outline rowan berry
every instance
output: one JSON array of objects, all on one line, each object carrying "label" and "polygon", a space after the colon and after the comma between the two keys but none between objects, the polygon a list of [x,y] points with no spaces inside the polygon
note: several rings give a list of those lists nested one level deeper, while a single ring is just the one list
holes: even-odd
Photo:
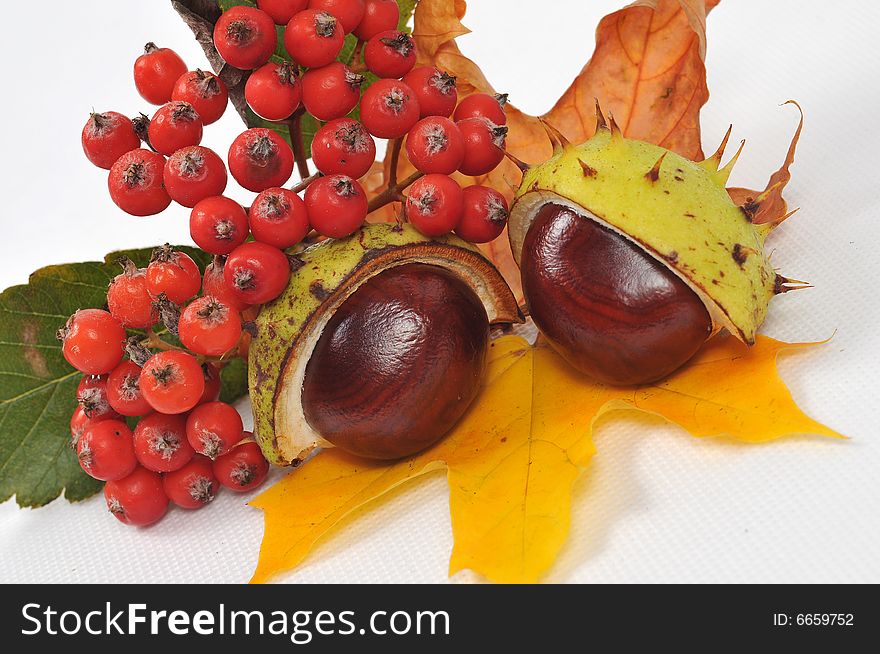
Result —
[{"label": "rowan berry", "polygon": [[227,254],[247,239],[248,233],[248,220],[246,211],[239,203],[225,196],[212,196],[199,201],[193,208],[190,215],[190,234],[194,242],[203,250],[211,254],[220,255]]},{"label": "rowan berry", "polygon": [[213,42],[218,52],[225,62],[231,66],[244,70],[252,70],[266,63],[274,52],[277,44],[277,35],[274,22],[271,16],[257,8],[246,6],[233,6],[224,12],[214,25]]},{"label": "rowan berry", "polygon": [[227,171],[221,158],[212,150],[203,146],[187,146],[176,151],[168,158],[163,171],[163,181],[167,192],[173,200],[185,207],[193,208],[201,199],[222,194],[227,185]]},{"label": "rowan berry", "polygon": [[162,481],[165,494],[176,505],[185,509],[198,509],[211,502],[219,491],[220,485],[213,471],[211,460],[201,455],[195,455],[189,462],[179,469],[165,474]]},{"label": "rowan berry", "polygon": [[502,232],[507,223],[509,212],[508,204],[503,195],[491,188],[479,185],[474,185],[463,188],[463,210],[461,219],[454,232],[463,239],[473,243],[483,243],[491,241],[498,237]]},{"label": "rowan berry", "polygon": [[123,421],[109,419],[94,422],[85,429],[77,443],[77,457],[80,465],[85,472],[94,478],[104,481],[121,479],[131,473],[137,465],[132,439],[132,432]]},{"label": "rowan berry", "polygon": [[170,155],[181,148],[199,144],[202,138],[203,130],[202,120],[192,105],[186,102],[178,101],[170,101],[158,109],[149,123],[148,130],[149,144],[161,154]]},{"label": "rowan berry", "polygon": [[243,438],[243,426],[241,417],[231,405],[221,402],[209,402],[198,406],[189,415],[186,422],[186,434],[190,444],[195,451],[208,457],[214,459],[227,452]]},{"label": "rowan berry", "polygon": [[175,414],[184,413],[196,406],[203,394],[205,385],[204,372],[194,356],[179,350],[170,350],[154,354],[145,364],[140,374],[139,385],[142,395],[154,410],[166,414]]},{"label": "rowan berry", "polygon": [[81,139],[83,149],[86,156],[93,164],[101,168],[109,170],[120,157],[130,151],[140,147],[141,141],[135,132],[132,120],[117,112],[110,111],[100,113],[92,112],[83,128]]},{"label": "rowan berry", "polygon": [[274,299],[286,288],[290,275],[290,263],[286,255],[278,248],[259,242],[249,242],[240,246],[230,254],[224,266],[224,277],[226,284],[241,302],[252,304],[262,304]]},{"label": "rowan berry", "polygon": [[65,326],[59,330],[58,337],[62,342],[62,352],[68,363],[81,372],[88,375],[102,375],[108,373],[122,360],[123,346],[126,336],[124,328],[109,312],[98,309],[82,309],[74,313],[68,320]]},{"label": "rowan berry", "polygon": [[411,71],[416,61],[416,55],[415,42],[409,34],[395,30],[388,30],[379,33],[369,39],[364,49],[364,62],[369,71],[381,78],[392,78],[399,79]]},{"label": "rowan berry", "polygon": [[105,500],[109,511],[119,520],[125,524],[136,526],[147,526],[160,520],[167,512],[168,500],[163,489],[161,476],[138,465],[132,473],[122,479],[108,482],[104,488]]},{"label": "rowan berry", "polygon": [[450,177],[439,174],[429,174],[417,180],[409,187],[405,208],[407,218],[418,231],[427,236],[438,236],[446,234],[454,230],[460,221],[463,203],[463,196],[461,188],[457,182]]},{"label": "rowan berry", "polygon": [[[269,471],[269,464],[263,455],[258,444],[252,440],[248,440],[237,445],[230,451],[214,460],[213,465],[213,470],[216,477],[222,485],[236,492],[245,492],[257,487],[265,481]],[[251,436],[248,432],[244,434]]]},{"label": "rowan berry", "polygon": [[250,191],[259,192],[269,188],[283,185],[293,172],[294,158],[290,145],[276,132],[267,128],[251,128],[239,135],[231,144],[228,155],[229,170],[239,184]]},{"label": "rowan berry", "polygon": [[406,152],[411,163],[421,172],[428,173],[451,174],[457,170],[463,159],[464,153],[464,140],[457,126],[449,119],[438,116],[430,116],[421,120],[409,131],[406,141]]},{"label": "rowan berry", "polygon": [[389,79],[381,79],[368,87],[362,97],[360,119],[369,133],[377,137],[390,139],[402,137],[413,127],[420,117],[420,104],[412,89],[405,82]]},{"label": "rowan berry", "polygon": [[115,204],[127,213],[137,216],[147,216],[159,213],[170,205],[171,198],[165,188],[163,181],[163,171],[166,162],[162,155],[145,149],[134,149],[119,157],[111,168],[108,177],[108,186],[111,198]]},{"label": "rowan berry", "polygon": [[447,117],[451,116],[456,106],[457,100],[456,78],[449,74],[434,67],[428,66],[421,66],[413,69],[403,77],[403,81],[411,88],[419,104],[421,118],[433,115]]},{"label": "rowan berry", "polygon": [[282,188],[271,188],[260,193],[251,205],[248,217],[251,231],[255,240],[282,249],[290,247],[301,241],[306,236],[310,229],[306,207],[302,199],[290,190]]},{"label": "rowan berry", "polygon": [[368,204],[364,190],[358,182],[345,175],[330,175],[315,180],[306,190],[304,199],[310,224],[320,235],[336,238],[342,238],[355,232],[363,223],[367,216]]},{"label": "rowan berry", "polygon": [[340,62],[334,62],[324,67],[307,71],[302,78],[302,101],[306,111],[317,119],[323,121],[328,121],[343,117],[356,107],[361,96],[360,89],[365,77],[352,71],[348,67]]},{"label": "rowan berry", "polygon": [[134,64],[134,79],[137,90],[144,99],[151,104],[160,105],[168,102],[171,98],[171,93],[175,83],[180,76],[187,71],[187,67],[179,55],[169,48],[160,48],[151,42],[146,44],[143,54],[137,58]]},{"label": "rowan berry", "polygon": [[228,88],[224,81],[213,73],[199,69],[184,73],[177,81],[172,91],[171,100],[188,102],[199,115],[204,125],[208,125],[217,121],[224,113],[228,104]]}]

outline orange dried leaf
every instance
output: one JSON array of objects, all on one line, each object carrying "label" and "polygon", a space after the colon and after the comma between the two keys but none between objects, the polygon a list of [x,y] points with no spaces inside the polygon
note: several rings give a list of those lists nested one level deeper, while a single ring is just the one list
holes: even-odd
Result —
[{"label": "orange dried leaf", "polygon": [[802,131],[804,119],[803,111],[797,102],[790,100],[784,104],[793,104],[798,110],[801,116],[782,165],[770,178],[764,191],[760,192],[742,188],[729,188],[728,192],[734,202],[740,205],[754,223],[759,224],[767,224],[775,227],[783,221],[795,211],[789,212],[782,194],[791,177],[789,169],[794,160],[797,145]]},{"label": "orange dried leaf", "polygon": [[389,464],[361,460],[335,450],[324,451],[251,502],[265,512],[266,529],[253,582],[261,582],[304,561],[315,544],[346,516],[408,480],[445,467],[450,490],[450,509],[455,542],[450,561],[450,574],[467,567],[497,582],[535,582],[551,567],[568,534],[572,483],[587,467],[593,454],[592,427],[599,415],[621,408],[659,414],[695,436],[726,436],[745,442],[765,441],[792,434],[811,433],[837,438],[842,436],[800,412],[776,371],[776,358],[782,350],[806,348],[812,344],[787,344],[762,336],[751,349],[730,337],[712,339],[690,364],[660,384],[636,388],[606,387],[576,373],[551,349],[543,345],[533,347],[519,337],[509,336],[494,341],[483,389],[474,406],[442,442],[413,458]]}]

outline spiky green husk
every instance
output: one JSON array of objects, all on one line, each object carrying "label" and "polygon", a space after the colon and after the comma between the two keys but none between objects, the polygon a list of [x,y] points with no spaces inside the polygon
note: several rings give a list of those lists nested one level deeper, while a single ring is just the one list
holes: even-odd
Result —
[{"label": "spiky green husk", "polygon": [[703,299],[716,325],[725,327],[749,345],[766,315],[769,301],[779,290],[779,280],[764,251],[764,240],[769,226],[752,224],[748,211],[734,204],[724,187],[728,172],[706,162],[696,163],[656,145],[623,137],[612,122],[612,128],[601,127],[592,138],[577,147],[564,144],[549,161],[526,171],[512,207],[509,233],[514,256],[519,263],[524,238],[539,207],[548,202],[562,203],[633,241],[683,279]]},{"label": "spiky green husk", "polygon": [[371,277],[394,266],[417,262],[441,266],[451,271],[472,287],[485,305],[490,322],[521,322],[522,318],[513,295],[494,266],[473,247],[455,236],[427,238],[408,225],[376,224],[367,226],[346,239],[328,240],[311,247],[299,255],[301,266],[292,274],[288,287],[280,297],[264,307],[256,320],[256,334],[249,349],[249,384],[255,424],[255,435],[267,459],[278,465],[297,464],[316,446],[328,445],[305,421],[301,404],[302,383],[306,365],[325,325],[337,307]]}]

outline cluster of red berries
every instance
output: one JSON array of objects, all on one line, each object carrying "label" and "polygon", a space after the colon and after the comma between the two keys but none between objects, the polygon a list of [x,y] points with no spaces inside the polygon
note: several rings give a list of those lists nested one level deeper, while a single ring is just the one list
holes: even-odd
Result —
[{"label": "cluster of red berries", "polygon": [[[161,212],[173,201],[191,209],[191,238],[208,253],[234,256],[249,237],[278,250],[295,246],[313,230],[320,236],[344,237],[361,227],[369,209],[366,193],[358,180],[370,170],[376,156],[375,138],[404,139],[406,155],[423,176],[410,187],[404,207],[406,218],[425,235],[438,236],[453,231],[472,243],[496,239],[506,224],[508,208],[504,196],[485,186],[462,187],[450,176],[456,172],[471,176],[487,174],[503,160],[506,130],[505,97],[474,93],[458,103],[455,78],[432,66],[416,66],[415,41],[406,33],[398,30],[399,10],[396,0],[257,0],[257,6],[235,6],[223,13],[214,27],[214,47],[229,65],[250,71],[245,87],[245,99],[256,114],[269,121],[286,122],[306,111],[323,123],[312,142],[312,159],[319,173],[298,186],[304,197],[284,187],[292,175],[296,157],[289,143],[271,128],[246,129],[231,143],[226,160],[202,144],[203,126],[220,119],[228,103],[228,90],[222,79],[207,71],[189,71],[176,52],[150,44],[134,66],[134,80],[144,100],[161,105],[150,120],[144,114],[132,121],[117,112],[92,113],[82,133],[84,152],[94,164],[109,170],[109,193],[116,204],[130,214],[144,216]],[[223,195],[227,182],[227,172],[244,188],[259,194],[247,208]],[[337,60],[347,33],[354,33],[359,41],[350,67]],[[278,25],[284,26],[282,44],[294,62],[271,59],[277,48]],[[369,71],[380,78],[361,93],[364,76],[354,71]],[[263,267],[283,266],[283,257],[276,256]],[[345,117],[360,105],[359,121]]]},{"label": "cluster of red berries", "polygon": [[[211,501],[221,485],[237,491],[247,491],[262,483],[270,467],[234,407],[220,401],[220,367],[247,344],[240,311],[247,309],[248,289],[235,293],[236,285],[227,285],[213,262],[203,276],[190,256],[166,246],[156,250],[148,267],[139,270],[131,261],[123,260],[123,272],[114,278],[107,291],[107,309],[78,310],[59,332],[63,355],[70,364],[84,375],[77,389],[77,405],[70,422],[72,443],[84,472],[104,482],[108,509],[125,524],[148,525],[162,518],[170,501],[185,509],[197,509]],[[248,269],[246,261],[240,265],[229,260],[225,268],[250,277],[259,288],[264,271]],[[154,330],[160,323],[181,341],[183,348],[161,339]],[[133,431],[125,419],[138,419]],[[193,299],[201,288],[204,294]]]},{"label": "cluster of red berries", "polygon": [[[451,175],[485,176],[503,160],[506,131],[505,96],[474,94],[459,102],[454,77],[431,66],[416,66],[415,42],[398,28],[399,10],[396,0],[257,0],[257,6],[235,6],[224,12],[215,25],[213,44],[228,65],[250,72],[243,90],[248,106],[264,120],[293,125],[306,112],[322,123],[312,142],[312,161],[319,172],[285,189],[297,162],[293,147],[272,128],[248,128],[231,143],[226,160],[202,144],[203,128],[222,117],[230,100],[227,86],[217,74],[189,68],[174,51],[149,44],[134,65],[134,82],[143,99],[159,106],[151,119],[143,114],[132,120],[117,112],[92,113],[83,130],[82,143],[87,159],[108,172],[110,198],[125,212],[141,217],[162,212],[173,201],[190,209],[190,233],[195,244],[215,258],[202,275],[190,256],[166,246],[157,250],[145,270],[128,261],[108,289],[107,308],[77,311],[60,332],[65,359],[84,375],[71,424],[72,436],[83,470],[104,481],[109,509],[123,522],[141,525],[160,519],[170,501],[194,509],[209,501],[220,484],[244,491],[262,482],[269,467],[232,406],[219,402],[219,367],[248,345],[242,314],[277,297],[288,284],[292,261],[286,252],[314,231],[320,236],[340,238],[354,233],[364,222],[370,207],[360,179],[370,171],[376,156],[375,138],[391,139],[395,162],[402,149],[415,168],[404,203],[404,216],[424,235],[437,236],[453,232],[471,242],[488,242],[502,233],[509,213],[505,198],[493,189],[477,185],[464,188]],[[225,195],[228,173],[243,187],[257,194],[248,208]],[[350,65],[337,61],[349,32],[358,38]],[[283,45],[293,62],[275,58],[279,29],[283,25]],[[161,323],[183,347],[162,340],[153,328]],[[380,78],[362,93],[365,70]],[[391,189],[399,200],[406,184]],[[125,418],[140,418],[132,431]],[[347,116],[359,105],[359,121]]]}]

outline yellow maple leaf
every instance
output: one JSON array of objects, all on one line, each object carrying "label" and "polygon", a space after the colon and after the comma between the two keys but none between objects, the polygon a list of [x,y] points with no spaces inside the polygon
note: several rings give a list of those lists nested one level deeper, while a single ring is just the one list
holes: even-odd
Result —
[{"label": "yellow maple leaf", "polygon": [[610,410],[627,409],[654,413],[678,424],[694,436],[725,436],[747,442],[765,441],[792,434],[810,433],[839,438],[843,436],[801,413],[776,371],[776,359],[781,350],[805,348],[813,344],[789,344],[761,336],[751,349],[730,337],[712,339],[687,366],[658,384],[631,389],[604,386],[576,373],[550,348],[541,344],[533,347],[520,337],[506,336],[493,342],[483,389],[469,412],[441,443],[412,458],[391,464],[360,459],[336,450],[327,450],[256,498],[251,504],[264,510],[266,527],[253,582],[261,582],[302,562],[320,538],[352,512],[412,478],[446,467],[454,543],[450,561],[450,574],[467,567],[496,582],[535,582],[551,567],[569,531],[572,484],[587,467],[593,454],[592,429],[597,418]]}]

